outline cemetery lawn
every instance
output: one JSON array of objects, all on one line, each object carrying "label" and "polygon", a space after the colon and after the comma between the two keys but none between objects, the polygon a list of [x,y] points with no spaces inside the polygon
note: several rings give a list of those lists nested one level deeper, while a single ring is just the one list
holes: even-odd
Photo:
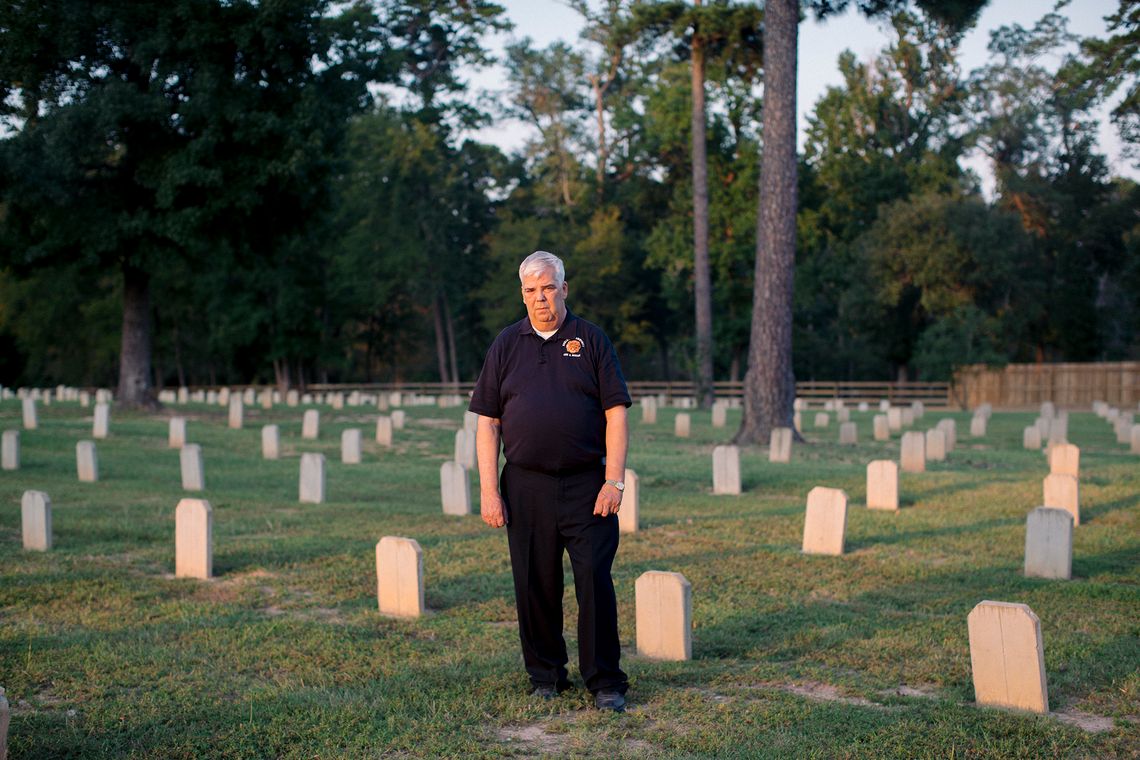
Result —
[{"label": "cemetery lawn", "polygon": [[[1115,442],[1110,426],[1090,413],[1071,413],[1069,439],[1081,447],[1082,523],[1075,529],[1071,582],[1024,578],[1025,515],[1041,503],[1046,457],[1021,449],[1022,430],[1035,414],[995,412],[986,438],[970,439],[968,415],[928,411],[913,429],[925,430],[947,415],[958,420],[958,448],[922,475],[902,473],[898,514],[865,509],[865,467],[871,459],[898,458],[898,440],[873,442],[870,413],[854,413],[860,444],[840,448],[835,423],[795,448],[791,465],[768,464],[766,447],[741,451],[743,496],[711,495],[711,449],[734,434],[741,412],[730,409],[727,429],[713,429],[708,413],[694,412],[691,439],[673,437],[674,410],[663,409],[652,427],[632,408],[630,465],[641,478],[641,532],[624,535],[614,570],[631,709],[623,716],[597,713],[576,670],[575,602],[567,563],[566,628],[576,689],[549,703],[529,699],[518,644],[505,533],[485,527],[477,516],[446,517],[440,507],[439,466],[450,457],[463,410],[412,407],[391,451],[374,444],[375,408],[322,409],[319,441],[301,441],[301,409],[247,407],[242,431],[226,428],[226,409],[198,404],[156,415],[112,410],[110,439],[97,441],[100,483],[77,482],[74,443],[91,437],[92,410],[59,402],[40,409],[40,428],[21,432],[21,470],[0,472],[0,681],[13,707],[9,737],[12,758],[509,757],[1140,757],[1140,458]],[[1041,620],[1051,714],[1041,716],[975,707],[965,618],[981,600],[1027,603]],[[187,415],[187,440],[203,445],[207,499],[213,507],[214,580],[174,579],[174,509],[182,493],[178,452],[166,447],[169,414]],[[680,571],[692,584],[693,660],[650,662],[635,653],[634,581],[646,570]],[[423,549],[428,615],[416,620],[387,619],[376,612],[375,543],[385,535],[414,537]],[[846,556],[804,556],[800,551],[806,495],[817,484],[845,489],[849,499]],[[26,489],[46,491],[53,505],[54,547],[47,554],[22,550],[19,500]],[[298,504],[299,454],[319,450],[327,456],[327,504]],[[364,464],[340,464],[340,431],[363,428]],[[282,459],[260,459],[260,426],[280,424]],[[0,403],[0,429],[20,428],[19,401]]]}]

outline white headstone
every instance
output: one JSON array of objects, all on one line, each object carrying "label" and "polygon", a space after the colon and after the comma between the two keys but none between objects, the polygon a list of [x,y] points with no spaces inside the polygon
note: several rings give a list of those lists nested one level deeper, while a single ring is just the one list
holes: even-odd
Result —
[{"label": "white headstone", "polygon": [[2,435],[2,443],[0,443],[0,469],[8,471],[18,470],[20,465],[20,430],[5,430]]},{"label": "white headstone", "polygon": [[458,462],[466,468],[470,470],[475,468],[476,464],[476,437],[474,433],[470,433],[465,428],[456,431],[454,443],[454,461]]},{"label": "white headstone", "polygon": [[739,495],[741,491],[741,482],[739,452],[739,447],[732,445],[719,445],[713,448],[713,493],[719,495]]},{"label": "white headstone", "polygon": [[183,490],[194,491],[204,490],[204,465],[200,444],[185,444],[180,452],[181,477]]},{"label": "white headstone", "polygon": [[376,433],[376,442],[382,446],[391,447],[393,440],[393,427],[391,417],[386,415],[382,415],[377,418]]},{"label": "white headstone", "polygon": [[844,554],[847,501],[845,492],[838,489],[822,487],[815,487],[808,494],[802,548],[804,554],[817,554],[840,555]]},{"label": "white headstone", "polygon": [[717,428],[725,428],[727,419],[727,404],[719,400],[712,405],[711,416],[712,427]]},{"label": "white headstone", "polygon": [[320,418],[320,412],[315,409],[310,409],[305,411],[303,416],[302,439],[316,440],[319,436]]},{"label": "white headstone", "polygon": [[679,573],[656,571],[646,571],[635,582],[636,645],[638,654],[646,658],[670,661],[685,661],[691,659],[691,584]]},{"label": "white headstone", "polygon": [[471,511],[471,502],[468,470],[460,463],[453,461],[446,461],[441,466],[440,474],[441,484],[441,497],[444,514],[452,515],[468,515]]},{"label": "white headstone", "polygon": [[1069,580],[1071,576],[1073,517],[1067,510],[1039,507],[1030,512],[1027,519],[1024,574],[1028,577],[1038,577]]},{"label": "white headstone", "polygon": [[887,415],[882,414],[878,414],[873,417],[873,436],[875,441],[887,441],[890,437],[890,433]]},{"label": "white headstone", "polygon": [[325,499],[326,482],[325,471],[326,460],[323,454],[310,452],[301,454],[300,474],[299,501],[303,503],[323,503]]},{"label": "white headstone", "polygon": [[263,459],[270,460],[275,460],[279,458],[280,454],[280,440],[279,425],[263,425],[261,436]]},{"label": "white headstone", "polygon": [[1039,429],[1034,425],[1025,428],[1023,432],[1023,448],[1030,450],[1040,450],[1041,446],[1041,437]]},{"label": "white headstone", "polygon": [[21,509],[23,546],[25,550],[42,551],[49,551],[52,547],[53,538],[52,529],[51,500],[47,494],[41,491],[29,490],[22,494]]},{"label": "white headstone", "polygon": [[950,418],[946,418],[939,421],[937,425],[937,429],[942,430],[945,436],[945,450],[947,454],[953,452],[956,447],[957,433],[956,421]]},{"label": "white headstone", "polygon": [[857,427],[855,422],[841,422],[839,429],[839,443],[842,445],[855,445],[857,442]]},{"label": "white headstone", "polygon": [[391,412],[390,416],[394,429],[398,430],[405,429],[406,413],[402,410],[398,409]]},{"label": "white headstone", "polygon": [[691,424],[691,418],[689,413],[678,413],[675,418],[675,429],[674,431],[676,436],[686,438],[690,436]]},{"label": "white headstone", "polygon": [[913,419],[917,420],[924,417],[925,411],[924,403],[921,401],[912,401],[910,407],[913,413]]},{"label": "white headstone", "polygon": [[639,501],[640,497],[639,486],[639,478],[634,470],[627,468],[624,473],[624,479],[625,489],[623,493],[618,515],[619,519],[619,533],[631,533],[639,531]]},{"label": "white headstone", "polygon": [[22,402],[22,409],[23,425],[24,429],[29,430],[37,429],[38,425],[38,418],[35,398],[25,398]]},{"label": "white headstone", "polygon": [[1140,424],[1133,424],[1130,434],[1130,452],[1134,454],[1140,454]]},{"label": "white headstone", "polygon": [[341,461],[345,464],[360,464],[362,460],[362,437],[360,428],[353,428],[342,431],[341,442]]},{"label": "white headstone", "polygon": [[829,424],[829,414],[825,412],[817,412],[814,418],[814,426],[817,428],[826,428]]},{"label": "white headstone", "polygon": [[972,675],[977,704],[1043,713],[1048,713],[1048,702],[1043,644],[1039,619],[1027,605],[982,600],[968,615],[968,627]]},{"label": "white headstone", "polygon": [[207,500],[185,498],[180,500],[176,508],[175,565],[175,577],[206,579],[212,578],[212,508]]},{"label": "white headstone", "polygon": [[1043,488],[1044,493],[1043,506],[1065,510],[1071,514],[1073,518],[1074,526],[1080,526],[1079,489],[1079,483],[1078,478],[1071,475],[1051,474],[1044,479]]},{"label": "white headstone", "polygon": [[425,612],[424,593],[423,553],[417,541],[409,538],[389,536],[381,539],[376,546],[376,566],[378,606],[381,614],[399,617],[419,617]]},{"label": "white headstone", "polygon": [[946,461],[946,436],[944,430],[935,428],[925,432],[925,459],[928,461]]},{"label": "white headstone", "polygon": [[837,406],[836,412],[837,420],[840,424],[846,423],[850,421],[850,411],[848,408],[841,406]]},{"label": "white headstone", "polygon": [[890,401],[886,399],[881,399],[879,403],[879,411],[884,413],[888,412],[891,407]]},{"label": "white headstone", "polygon": [[228,424],[231,429],[242,429],[244,420],[244,406],[242,397],[237,394],[233,394],[229,401],[229,417]]},{"label": "white headstone", "polygon": [[1043,402],[1040,407],[1040,416],[1047,419],[1052,419],[1055,415],[1055,407],[1053,403],[1049,401]]},{"label": "white headstone", "polygon": [[792,430],[789,428],[772,428],[770,435],[769,462],[774,463],[789,463],[791,459],[792,445]]},{"label": "white headstone", "polygon": [[110,408],[108,404],[104,403],[100,403],[95,405],[94,414],[93,437],[97,439],[106,439],[109,432],[109,424]]},{"label": "white headstone", "polygon": [[186,419],[182,417],[173,417],[169,419],[168,432],[168,447],[175,449],[180,449],[186,444]]},{"label": "white headstone", "polygon": [[869,411],[869,403],[865,401],[858,403],[858,412],[864,413]]},{"label": "white headstone", "polygon": [[903,407],[901,414],[901,424],[903,428],[907,428],[913,426],[915,419],[915,415],[913,411],[910,407]]},{"label": "white headstone", "polygon": [[81,441],[76,444],[76,448],[78,479],[82,482],[98,482],[98,463],[95,443],[92,441]]},{"label": "white headstone", "polygon": [[977,438],[986,436],[987,426],[987,417],[975,414],[971,419],[970,428],[970,436]]},{"label": "white headstone", "polygon": [[903,426],[902,413],[902,408],[891,406],[886,411],[888,423],[888,427],[891,432],[900,432]]},{"label": "white headstone", "polygon": [[867,508],[872,509],[892,510],[897,511],[899,507],[899,471],[898,464],[892,460],[876,460],[869,463],[867,467]]},{"label": "white headstone", "polygon": [[1072,444],[1060,443],[1049,448],[1048,458],[1051,474],[1057,474],[1069,475],[1079,478],[1080,474],[1080,449]]},{"label": "white headstone", "polygon": [[298,390],[294,389],[291,389],[286,392],[286,405],[289,407],[298,407],[300,400],[300,395]]},{"label": "white headstone", "polygon": [[919,473],[925,472],[925,437],[923,433],[918,431],[910,431],[902,434],[901,445],[901,454],[900,459],[902,472]]},{"label": "white headstone", "polygon": [[1048,443],[1050,446],[1068,442],[1067,436],[1068,428],[1068,413],[1064,411],[1059,411],[1052,419],[1050,423],[1048,435]]}]

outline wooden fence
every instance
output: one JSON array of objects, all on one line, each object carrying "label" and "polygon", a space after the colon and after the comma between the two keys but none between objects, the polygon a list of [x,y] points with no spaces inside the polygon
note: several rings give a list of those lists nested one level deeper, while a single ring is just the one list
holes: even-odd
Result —
[{"label": "wooden fence", "polygon": [[999,369],[992,369],[982,364],[960,368],[956,371],[952,392],[956,405],[974,408],[983,403],[1003,408],[1034,408],[1046,400],[1063,407],[1090,407],[1093,401],[1100,400],[1114,406],[1134,408],[1140,401],[1140,362],[1105,363],[1011,364]]},{"label": "wooden fence", "polygon": [[[900,405],[920,401],[930,408],[945,408],[953,405],[950,382],[843,382],[804,381],[796,384],[796,396],[821,405],[826,400],[841,399],[850,404],[864,402],[876,404],[883,398]],[[466,382],[457,384],[427,383],[329,384],[311,384],[305,388],[309,392],[349,392],[353,390],[370,393],[397,391],[427,395],[456,394],[467,395],[473,390],[474,383]],[[632,396],[636,398],[653,395],[663,395],[668,399],[693,397],[695,393],[694,384],[689,381],[630,381],[628,385]],[[715,383],[716,398],[739,399],[743,394],[743,381],[722,381]]]}]

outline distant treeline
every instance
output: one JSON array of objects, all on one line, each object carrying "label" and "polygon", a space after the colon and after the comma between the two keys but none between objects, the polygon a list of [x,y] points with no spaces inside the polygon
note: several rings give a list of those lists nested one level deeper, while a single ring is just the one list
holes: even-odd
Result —
[{"label": "distant treeline", "polygon": [[[627,377],[647,380],[691,377],[694,371],[691,44],[669,3],[608,2],[588,14],[582,42],[538,49],[525,39],[508,47],[501,94],[479,100],[463,86],[470,68],[488,60],[488,36],[509,25],[501,9],[488,2],[266,3],[171,0],[157,4],[95,3],[47,17],[8,3],[0,12],[0,109],[0,384],[116,385],[123,331],[148,330],[153,384],[471,381],[494,334],[523,315],[516,266],[533,249],[551,250],[566,259],[570,310],[604,326],[616,343]],[[1105,40],[1075,40],[1059,14],[994,32],[988,65],[967,73],[958,66],[959,31],[914,11],[894,14],[892,44],[869,61],[841,55],[843,82],[815,102],[800,163],[793,366],[797,379],[946,379],[958,364],[1140,358],[1140,188],[1109,173],[1090,112],[1114,92],[1126,95],[1113,117],[1129,150],[1140,149],[1136,77],[1137,15],[1124,0]],[[740,380],[746,368],[753,294],[763,81],[755,7],[713,2],[738,25],[704,39],[715,378]],[[511,117],[534,126],[537,136],[515,157],[460,135]],[[990,200],[962,158],[980,150],[997,182]]]}]

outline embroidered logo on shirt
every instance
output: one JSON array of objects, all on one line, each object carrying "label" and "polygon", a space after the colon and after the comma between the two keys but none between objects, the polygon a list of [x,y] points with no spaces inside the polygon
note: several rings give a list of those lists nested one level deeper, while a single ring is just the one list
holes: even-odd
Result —
[{"label": "embroidered logo on shirt", "polygon": [[576,358],[580,356],[584,344],[580,338],[574,337],[563,342],[563,346],[565,350],[564,357],[572,357]]}]

